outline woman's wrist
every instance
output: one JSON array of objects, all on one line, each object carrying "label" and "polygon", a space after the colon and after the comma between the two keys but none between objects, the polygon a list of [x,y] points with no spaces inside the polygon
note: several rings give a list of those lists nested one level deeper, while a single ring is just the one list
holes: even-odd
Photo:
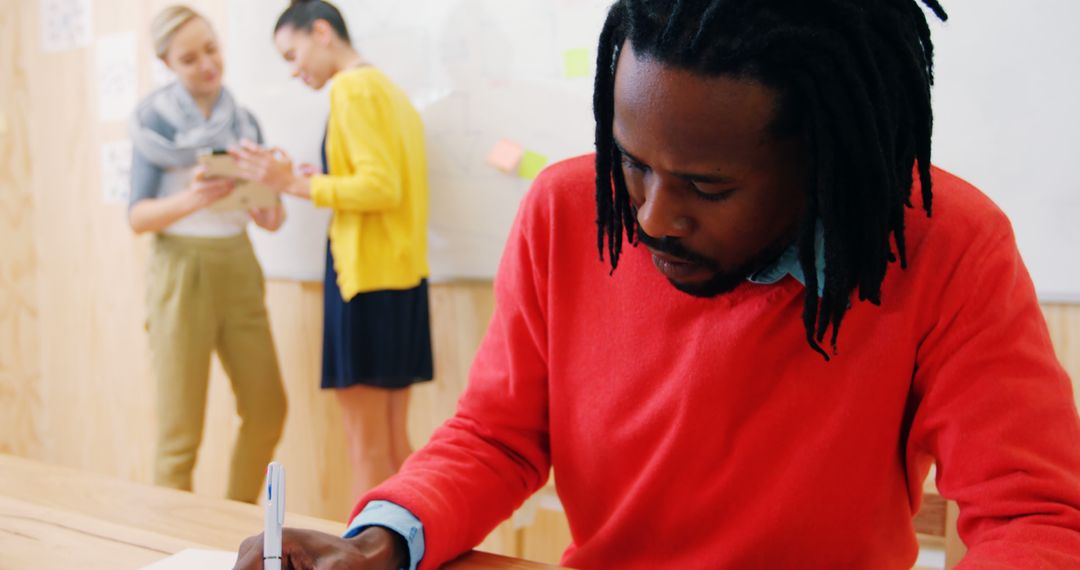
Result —
[{"label": "woman's wrist", "polygon": [[190,186],[187,190],[176,195],[178,203],[177,212],[181,218],[189,215],[201,209],[202,205],[199,200],[199,196]]},{"label": "woman's wrist", "polygon": [[286,193],[300,198],[307,199],[311,199],[310,178],[308,177],[294,175],[293,179],[289,185],[287,186]]}]

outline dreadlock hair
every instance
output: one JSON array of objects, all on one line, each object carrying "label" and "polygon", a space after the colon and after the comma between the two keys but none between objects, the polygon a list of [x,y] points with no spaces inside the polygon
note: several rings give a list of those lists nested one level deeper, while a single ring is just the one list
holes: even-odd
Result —
[{"label": "dreadlock hair", "polygon": [[[909,206],[916,162],[926,216],[932,213],[930,162],[932,119],[930,89],[933,83],[933,48],[926,18],[916,0],[617,0],[610,9],[600,36],[594,94],[598,247],[603,261],[606,240],[612,273],[617,267],[625,233],[631,245],[636,245],[637,222],[621,167],[621,155],[613,140],[614,75],[621,48],[628,40],[638,56],[705,76],[729,76],[757,81],[775,90],[779,103],[771,129],[774,134],[800,133],[811,164],[805,210],[798,233],[799,262],[806,279],[803,320],[809,346],[829,360],[821,345],[831,325],[831,348],[835,355],[839,329],[856,287],[860,298],[879,305],[881,287],[888,263],[897,260],[906,269],[907,259],[904,232],[904,209]],[[816,267],[815,242],[817,223],[823,227],[825,248],[824,287],[820,296]],[[943,22],[948,16],[936,0],[921,0]]]},{"label": "dreadlock hair", "polygon": [[275,35],[282,27],[290,27],[307,32],[311,31],[313,23],[318,20],[325,20],[340,38],[347,43],[352,43],[343,17],[338,8],[328,2],[320,0],[292,0],[289,7],[281,14],[274,27]]}]

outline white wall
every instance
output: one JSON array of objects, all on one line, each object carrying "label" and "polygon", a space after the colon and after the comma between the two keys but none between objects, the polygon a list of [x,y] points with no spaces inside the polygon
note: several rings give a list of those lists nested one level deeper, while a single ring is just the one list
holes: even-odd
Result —
[{"label": "white wall", "polygon": [[[348,0],[337,3],[346,17],[355,46],[408,92],[426,124],[431,186],[430,209],[430,257],[433,279],[492,277],[517,207],[530,182],[486,165],[488,151],[499,139],[507,138],[554,161],[592,150],[591,76],[566,79],[562,62],[566,49],[588,48],[590,62],[595,58],[595,46],[609,1],[603,0]],[[272,27],[285,3],[261,0],[229,0],[227,83],[261,120],[269,140],[310,161],[318,161],[318,149],[327,112],[326,93],[313,94],[304,86],[288,78],[288,71],[271,44]],[[315,212],[309,205],[291,200],[287,205],[290,219],[278,236],[253,230],[257,250],[268,276],[321,280],[324,260],[326,212]]]},{"label": "white wall", "polygon": [[[340,3],[358,48],[405,88],[422,112],[427,128],[431,182],[431,259],[434,278],[492,277],[510,224],[529,182],[487,167],[484,156],[498,139],[506,137],[556,160],[592,150],[591,78],[564,79],[562,61],[564,50],[588,47],[591,59],[609,0],[345,0]],[[951,17],[946,25],[930,20],[938,53],[934,162],[983,188],[1013,220],[1021,249],[1044,301],[1080,300],[1080,258],[1073,249],[1080,245],[1080,172],[1074,167],[1080,147],[1080,48],[1069,32],[1080,20],[1080,1],[1007,2],[1003,0],[955,0],[943,2]],[[325,93],[313,93],[291,79],[271,45],[271,28],[285,2],[229,0],[228,82],[262,121],[271,140],[307,160],[316,161],[327,109]],[[256,248],[270,276],[321,279],[327,215],[299,202],[289,202],[290,221],[278,236],[256,232]]]},{"label": "white wall", "polygon": [[947,23],[932,26],[937,54],[937,85],[934,92],[935,113],[934,162],[977,185],[1011,217],[1023,255],[1043,301],[1080,301],[1080,169],[1080,47],[1074,30],[1080,19],[1080,3],[1075,0],[1038,0],[1030,2],[1008,2],[1004,0],[956,0],[942,2],[951,17]]}]

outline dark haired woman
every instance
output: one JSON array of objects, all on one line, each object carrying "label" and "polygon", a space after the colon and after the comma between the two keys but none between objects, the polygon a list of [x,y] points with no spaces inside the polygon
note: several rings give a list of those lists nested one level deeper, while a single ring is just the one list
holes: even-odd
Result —
[{"label": "dark haired woman", "polygon": [[249,176],[283,193],[311,200],[317,206],[333,209],[327,250],[322,388],[334,389],[341,405],[354,475],[353,490],[358,495],[394,474],[411,452],[406,429],[409,386],[433,378],[428,306],[427,222],[428,190],[423,124],[405,93],[353,49],[345,23],[337,7],[322,1],[295,2],[278,18],[273,39],[283,58],[292,65],[292,74],[317,91],[329,82],[331,105],[323,152],[323,170],[303,164],[295,175],[291,160],[279,150],[267,151],[247,142],[233,152]]}]

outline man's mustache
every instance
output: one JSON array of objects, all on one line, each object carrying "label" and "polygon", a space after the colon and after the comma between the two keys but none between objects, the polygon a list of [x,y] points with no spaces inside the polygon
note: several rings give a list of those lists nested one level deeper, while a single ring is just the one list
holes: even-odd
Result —
[{"label": "man's mustache", "polygon": [[637,239],[642,243],[651,249],[710,269],[717,270],[716,263],[712,260],[687,248],[676,238],[667,237],[661,238],[655,238],[646,234],[639,226],[637,229]]}]

